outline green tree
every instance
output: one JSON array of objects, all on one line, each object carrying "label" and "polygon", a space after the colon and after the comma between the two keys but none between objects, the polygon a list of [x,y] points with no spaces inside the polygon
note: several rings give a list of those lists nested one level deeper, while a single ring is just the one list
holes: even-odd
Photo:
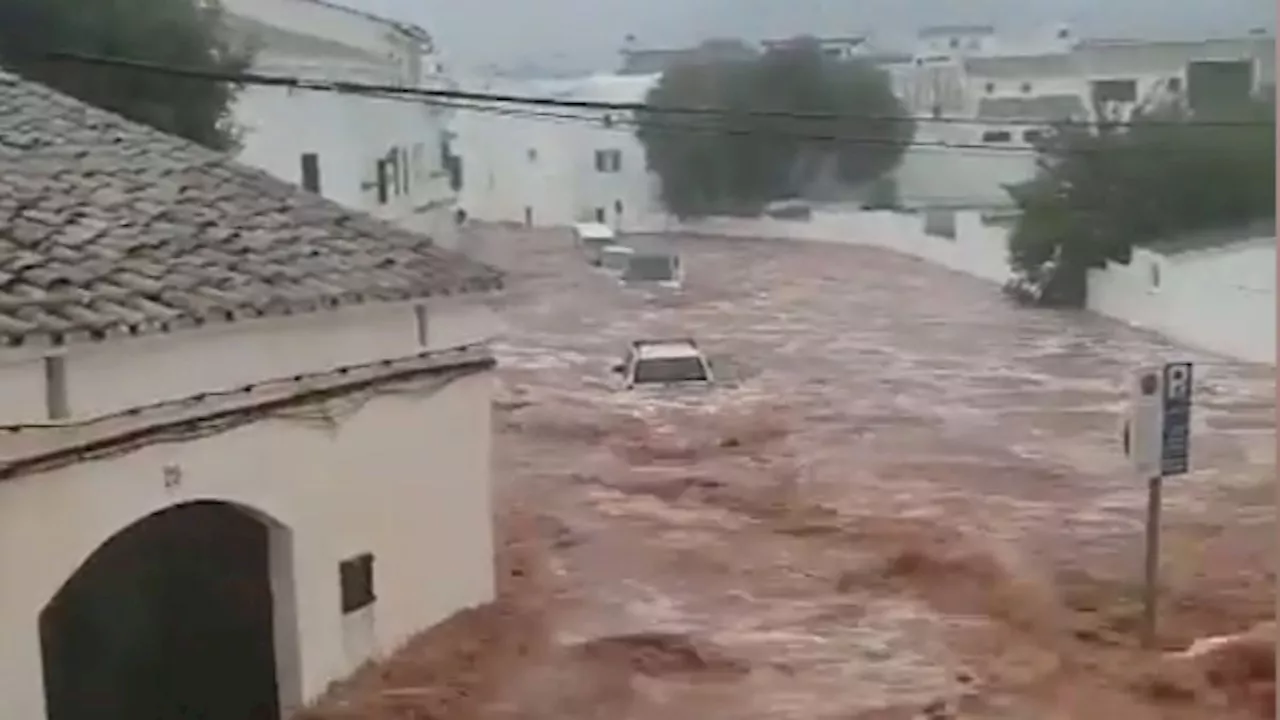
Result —
[{"label": "green tree", "polygon": [[[645,147],[648,166],[661,181],[661,199],[667,210],[682,218],[719,214],[756,214],[770,201],[802,195],[811,182],[833,175],[848,186],[862,186],[893,170],[914,134],[914,125],[893,93],[887,74],[870,64],[856,61],[839,61],[826,57],[813,39],[800,38],[786,46],[747,58],[718,58],[693,62],[668,69],[646,98],[646,109],[637,115],[637,136]],[[823,118],[761,116],[758,111],[818,115]],[[672,108],[695,108],[709,111],[701,116],[663,111]]]},{"label": "green tree", "polygon": [[[1200,230],[1241,226],[1275,215],[1275,105],[1257,99],[1210,114],[1170,109],[1148,115],[1125,127],[1061,128],[1050,134],[1039,149],[1040,171],[1032,181],[1008,189],[1022,213],[1009,241],[1010,261],[1019,278],[1014,282],[1045,305],[1080,306],[1085,302],[1087,270],[1111,260],[1127,263],[1134,245],[1159,246]],[[1212,125],[1219,120],[1237,124]]]},{"label": "green tree", "polygon": [[49,59],[48,52],[65,52],[124,58],[158,64],[226,73],[243,72],[253,60],[249,43],[236,39],[225,25],[223,11],[217,0],[0,0],[0,63],[22,76],[51,86],[84,101],[164,131],[216,149],[233,149],[238,137],[230,116],[231,104],[239,88],[233,84]]}]

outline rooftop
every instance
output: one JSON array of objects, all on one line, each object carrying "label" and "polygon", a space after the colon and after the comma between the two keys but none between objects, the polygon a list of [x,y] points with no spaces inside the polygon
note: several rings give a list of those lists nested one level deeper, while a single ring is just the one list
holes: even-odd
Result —
[{"label": "rooftop", "polygon": [[0,345],[56,344],[153,333],[255,317],[296,314],[372,302],[482,291],[501,287],[502,275],[496,270],[434,245],[432,241],[325,200],[218,153],[87,105],[51,89],[0,71]]},{"label": "rooftop", "polygon": [[637,341],[634,346],[638,359],[657,359],[680,358],[698,356],[700,352],[695,342],[688,339],[666,339],[662,340],[655,340]]}]

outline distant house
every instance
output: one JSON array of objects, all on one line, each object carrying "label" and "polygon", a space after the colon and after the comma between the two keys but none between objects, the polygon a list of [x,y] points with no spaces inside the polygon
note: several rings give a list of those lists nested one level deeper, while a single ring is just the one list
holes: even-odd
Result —
[{"label": "distant house", "polygon": [[[461,114],[456,121],[458,150],[468,173],[462,192],[463,204],[470,216],[482,221],[515,223],[541,227],[567,227],[580,222],[600,223],[622,232],[646,225],[660,209],[657,178],[648,170],[644,149],[636,136],[631,112],[574,110],[576,117],[594,118],[596,122],[550,122],[544,117],[518,117],[476,113]],[[480,85],[474,87],[489,92],[619,104],[642,103],[660,75],[595,75],[586,77]]]},{"label": "distant house", "polygon": [[630,43],[622,51],[622,64],[617,73],[623,75],[647,75],[660,74],[673,67],[709,62],[718,62],[754,59],[760,52],[743,41],[735,39],[712,39],[693,47],[681,48],[645,48],[637,47]]},{"label": "distant house", "polygon": [[856,36],[830,37],[799,37],[784,39],[768,39],[761,42],[762,47],[767,51],[787,48],[801,41],[808,40],[816,43],[820,52],[825,56],[834,60],[851,60],[869,52],[869,45],[867,36]]},{"label": "distant house", "polygon": [[[440,245],[453,246],[456,230],[451,220],[457,199],[446,126],[453,110],[399,99],[250,85],[239,94],[233,118],[243,129],[241,161],[345,205],[433,237]],[[431,89],[452,87],[430,33],[423,29],[322,0],[225,0],[228,24],[238,38],[257,47],[254,72],[291,77]]]},{"label": "distant house", "polygon": [[502,275],[418,236],[321,198],[231,159],[85,105],[45,87],[0,72],[0,588],[0,717],[39,720],[206,717],[283,718],[343,676],[462,608],[487,602],[494,594],[489,486],[491,356],[486,344],[497,326],[483,296],[501,287]]}]

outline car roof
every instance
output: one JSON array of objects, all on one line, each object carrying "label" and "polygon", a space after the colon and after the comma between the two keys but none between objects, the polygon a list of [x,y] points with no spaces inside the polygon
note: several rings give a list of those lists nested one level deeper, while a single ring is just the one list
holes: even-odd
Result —
[{"label": "car roof", "polygon": [[605,240],[613,240],[616,236],[615,232],[609,226],[599,223],[579,223],[574,225],[574,229],[577,234],[584,239]]},{"label": "car roof", "polygon": [[674,338],[670,339],[662,339],[635,341],[632,345],[639,359],[654,359],[687,357],[700,354],[698,346],[692,339]]}]

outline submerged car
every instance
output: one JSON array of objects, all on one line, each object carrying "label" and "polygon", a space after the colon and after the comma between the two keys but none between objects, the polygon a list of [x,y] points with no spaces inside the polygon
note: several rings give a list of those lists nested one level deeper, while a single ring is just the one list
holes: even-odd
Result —
[{"label": "submerged car", "polygon": [[625,273],[631,257],[635,251],[630,247],[615,244],[604,247],[600,253],[601,261],[600,265],[602,269],[613,275],[620,277]]},{"label": "submerged car", "polygon": [[617,244],[617,236],[613,229],[601,223],[578,223],[573,228],[575,241],[583,253],[588,263],[594,266],[600,266],[602,262],[602,252],[606,248]]},{"label": "submerged car", "polygon": [[622,283],[626,285],[646,285],[651,284],[669,288],[678,289],[683,286],[684,272],[680,257],[677,253],[635,251],[628,256],[626,267],[621,276]]},{"label": "submerged car", "polygon": [[632,342],[622,362],[614,366],[613,371],[621,377],[624,389],[632,389],[649,386],[711,386],[714,381],[711,365],[694,340],[687,338],[639,340]]}]

